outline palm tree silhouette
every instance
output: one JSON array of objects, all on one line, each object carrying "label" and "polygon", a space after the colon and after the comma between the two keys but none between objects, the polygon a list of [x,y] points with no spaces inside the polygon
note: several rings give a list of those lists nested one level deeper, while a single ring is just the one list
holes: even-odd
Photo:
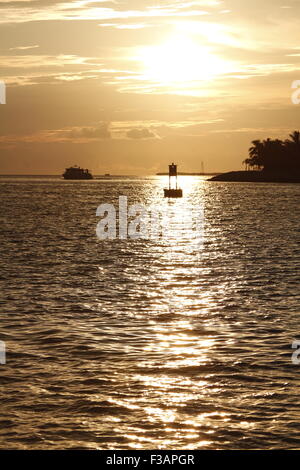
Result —
[{"label": "palm tree silhouette", "polygon": [[246,159],[249,161],[247,162],[250,167],[257,167],[258,170],[263,164],[264,144],[264,143],[259,140],[254,140],[253,142],[252,140],[252,145],[249,149],[249,153],[250,159]]},{"label": "palm tree silhouette", "polygon": [[290,142],[294,144],[295,144],[300,147],[300,132],[298,131],[294,131],[293,133],[289,135],[289,136],[291,140],[287,140],[286,142]]},{"label": "palm tree silhouette", "polygon": [[249,157],[242,162],[246,165],[246,169],[253,168],[267,172],[298,172],[300,171],[300,131],[295,131],[289,135],[289,139],[283,141],[279,139],[274,139],[268,138],[262,141],[260,140],[253,140],[252,145],[249,149]]}]

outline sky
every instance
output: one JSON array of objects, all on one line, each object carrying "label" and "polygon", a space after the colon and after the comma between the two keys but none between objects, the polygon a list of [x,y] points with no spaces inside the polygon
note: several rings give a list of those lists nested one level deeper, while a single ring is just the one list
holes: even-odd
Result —
[{"label": "sky", "polygon": [[292,83],[300,78],[300,0],[189,0],[114,0],[57,2],[48,0],[0,1],[0,80],[6,84],[6,104],[0,104],[0,174],[61,174],[67,166],[77,164],[97,174],[109,173],[114,174],[147,175],[166,170],[168,163],[175,161],[181,171],[200,172],[202,161],[206,172],[240,170],[252,140],[270,137],[286,138],[290,132],[300,128],[300,106],[292,102]]}]

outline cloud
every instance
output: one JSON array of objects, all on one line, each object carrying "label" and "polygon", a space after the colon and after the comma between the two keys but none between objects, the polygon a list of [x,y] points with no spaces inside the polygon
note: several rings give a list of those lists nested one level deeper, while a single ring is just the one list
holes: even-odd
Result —
[{"label": "cloud", "polygon": [[39,45],[31,45],[27,46],[22,46],[12,47],[8,49],[11,51],[24,50],[28,50],[32,49],[39,48]]},{"label": "cloud", "polygon": [[159,136],[150,130],[146,128],[134,128],[128,131],[127,130],[126,136],[131,139],[148,139],[159,138]]},{"label": "cloud", "polygon": [[90,59],[73,55],[61,54],[56,56],[36,55],[31,55],[20,55],[0,56],[0,63],[2,68],[6,67],[9,68],[34,68],[57,67],[74,66],[72,65],[81,66],[89,66],[94,64],[86,64],[86,61],[93,59]]},{"label": "cloud", "polygon": [[84,143],[92,141],[113,139],[114,140],[126,140],[130,139],[135,140],[160,139],[163,137],[171,135],[182,135],[186,133],[193,133],[196,135],[202,132],[204,125],[207,130],[207,126],[213,126],[222,123],[223,119],[214,119],[210,120],[170,121],[157,121],[153,120],[147,121],[127,121],[101,122],[96,125],[79,126],[75,126],[58,129],[43,129],[31,134],[12,134],[0,136],[0,142],[7,143],[25,142],[23,143],[71,142]]},{"label": "cloud", "polygon": [[98,124],[97,126],[77,127],[49,130],[42,130],[32,134],[24,135],[8,135],[0,137],[0,143],[14,143],[18,142],[31,143],[71,142],[77,142],[84,143],[92,141],[111,139],[110,123],[103,122]]},{"label": "cloud", "polygon": [[91,127],[75,128],[69,131],[65,131],[65,135],[70,138],[73,139],[107,139],[111,138],[111,133],[109,129],[110,125],[109,123],[102,123],[95,127]]},{"label": "cloud", "polygon": [[168,2],[163,6],[154,5],[148,1],[117,3],[119,2],[109,2],[105,0],[98,2],[82,1],[56,2],[37,0],[38,1],[22,0],[24,1],[0,2],[0,8],[2,11],[0,18],[0,23],[21,23],[35,21],[76,20],[88,20],[92,21],[99,20],[139,18],[148,18],[180,17],[199,16],[208,14],[209,13],[201,8],[213,7],[219,3],[214,1],[196,2]]}]

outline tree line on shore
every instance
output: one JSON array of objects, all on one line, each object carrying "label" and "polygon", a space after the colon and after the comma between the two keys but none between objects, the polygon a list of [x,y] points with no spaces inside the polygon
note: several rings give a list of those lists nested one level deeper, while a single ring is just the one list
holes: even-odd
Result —
[{"label": "tree line on shore", "polygon": [[284,141],[277,139],[254,140],[249,150],[249,157],[242,162],[245,164],[247,170],[251,169],[260,170],[271,173],[280,172],[292,173],[295,172],[300,172],[300,131],[295,131],[289,135],[289,139]]}]

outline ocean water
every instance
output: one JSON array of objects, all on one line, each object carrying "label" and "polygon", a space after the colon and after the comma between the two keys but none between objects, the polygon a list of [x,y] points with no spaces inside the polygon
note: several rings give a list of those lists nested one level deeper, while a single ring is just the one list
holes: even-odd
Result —
[{"label": "ocean water", "polygon": [[[292,362],[292,342],[300,338],[299,323],[299,219],[300,185],[210,182],[200,177],[181,177],[184,198],[168,202],[162,198],[165,178],[110,178],[85,182],[68,182],[53,178],[0,178],[0,245],[1,249],[0,294],[0,340],[6,343],[6,364],[0,364],[0,449],[300,449],[300,404],[299,400],[300,366]],[[157,239],[99,240],[96,235],[96,208],[103,203],[113,203],[117,208],[119,195],[127,196],[130,204],[141,203],[149,207],[161,207],[173,214],[179,227],[189,209],[202,209],[201,243],[195,243],[195,232],[173,229],[168,236]]]}]

